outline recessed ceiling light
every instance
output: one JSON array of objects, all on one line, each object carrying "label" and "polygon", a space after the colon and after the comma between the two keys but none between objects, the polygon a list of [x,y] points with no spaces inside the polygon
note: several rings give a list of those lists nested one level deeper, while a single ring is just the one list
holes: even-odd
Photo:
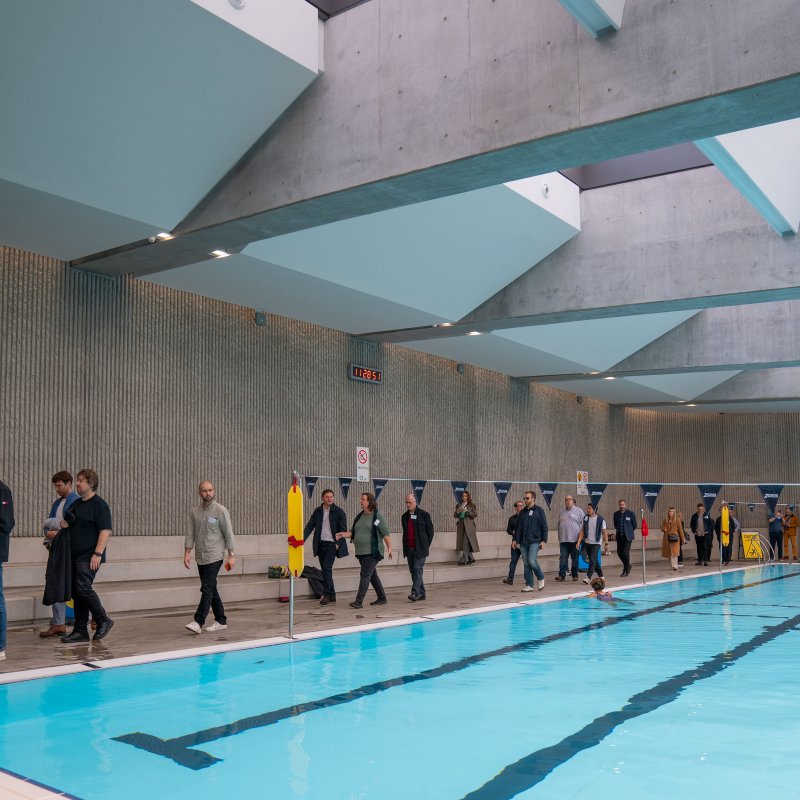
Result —
[{"label": "recessed ceiling light", "polygon": [[211,251],[210,255],[216,258],[224,258],[230,256],[230,253],[224,250],[220,249],[215,250]]},{"label": "recessed ceiling light", "polygon": [[598,371],[593,371],[586,374],[591,375],[593,376],[602,374]]},{"label": "recessed ceiling light", "polygon": [[471,331],[466,335],[472,336],[476,336],[481,335],[481,332],[477,331]]},{"label": "recessed ceiling light", "polygon": [[616,379],[614,376],[605,376],[603,379],[605,380],[612,381]]},{"label": "recessed ceiling light", "polygon": [[697,405],[693,403],[689,403],[688,405],[687,403],[687,407],[694,407]]},{"label": "recessed ceiling light", "polygon": [[440,324],[441,327],[450,327],[454,324],[451,322],[445,322]]},{"label": "recessed ceiling light", "polygon": [[161,232],[155,235],[157,240],[163,241],[167,241],[173,239],[174,235],[170,233],[166,232]]}]

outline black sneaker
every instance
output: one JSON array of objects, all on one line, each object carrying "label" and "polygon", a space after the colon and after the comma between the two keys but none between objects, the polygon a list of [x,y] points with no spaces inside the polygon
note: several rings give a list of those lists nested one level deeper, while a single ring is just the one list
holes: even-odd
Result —
[{"label": "black sneaker", "polygon": [[350,603],[349,604],[350,607],[356,609],[362,609],[363,605],[361,601],[357,600]]},{"label": "black sneaker", "polygon": [[502,583],[508,585],[513,585],[513,579],[512,579],[507,578],[503,579]]},{"label": "black sneaker", "polygon": [[560,575],[554,578],[555,581],[563,582],[566,580],[565,576],[562,576]]},{"label": "black sneaker", "polygon": [[370,605],[373,606],[382,605],[387,604],[387,598],[383,597],[385,598],[379,598],[371,602]]},{"label": "black sneaker", "polygon": [[415,594],[411,594],[408,596],[408,600],[414,602],[415,602],[418,600],[418,596]]},{"label": "black sneaker", "polygon": [[319,602],[320,606],[327,606],[330,602],[328,597],[325,595],[323,595]]}]

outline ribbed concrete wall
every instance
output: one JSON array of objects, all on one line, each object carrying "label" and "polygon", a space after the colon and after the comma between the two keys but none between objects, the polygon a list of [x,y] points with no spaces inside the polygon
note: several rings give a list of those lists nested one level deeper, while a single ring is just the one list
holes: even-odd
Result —
[{"label": "ribbed concrete wall", "polygon": [[[374,477],[489,480],[565,480],[584,467],[594,481],[793,481],[799,473],[800,417],[796,415],[680,415],[617,409],[589,399],[579,405],[572,395],[469,367],[459,376],[452,362],[392,346],[379,346],[352,340],[348,335],[275,316],[264,329],[253,325],[252,311],[135,281],[116,281],[71,271],[56,261],[0,248],[0,339],[4,358],[0,378],[3,418],[0,434],[0,477],[14,489],[18,512],[18,536],[36,535],[51,500],[49,481],[53,471],[93,466],[101,476],[101,494],[111,502],[117,535],[141,536],[182,533],[198,480],[207,477],[217,483],[219,499],[231,509],[237,531],[248,534],[285,532],[285,494],[293,467],[305,474],[353,475],[355,446],[370,445]],[[430,483],[423,498],[440,530],[453,529],[450,483]],[[503,529],[509,512],[500,510],[490,485],[472,484],[483,530]],[[350,382],[345,375],[349,360],[385,370],[385,384],[379,387]],[[395,530],[408,484],[388,484],[380,503]],[[689,514],[697,501],[696,489],[666,490],[656,516],[674,501]],[[609,515],[619,494],[641,507],[639,489],[609,487],[603,511]],[[350,516],[357,510],[358,490],[354,483],[346,508]],[[753,489],[740,499],[758,499]]]}]

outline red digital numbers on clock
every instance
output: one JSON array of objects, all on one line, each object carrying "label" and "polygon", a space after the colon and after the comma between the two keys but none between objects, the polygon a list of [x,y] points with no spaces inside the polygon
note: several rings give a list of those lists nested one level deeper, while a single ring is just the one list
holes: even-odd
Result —
[{"label": "red digital numbers on clock", "polygon": [[350,364],[349,377],[353,380],[376,384],[380,384],[382,381],[382,372],[374,369],[354,364]]}]

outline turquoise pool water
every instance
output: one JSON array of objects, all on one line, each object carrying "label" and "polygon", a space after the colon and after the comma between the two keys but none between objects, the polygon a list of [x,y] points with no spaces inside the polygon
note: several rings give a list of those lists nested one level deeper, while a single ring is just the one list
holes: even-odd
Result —
[{"label": "turquoise pool water", "polygon": [[797,796],[793,770],[798,730],[794,690],[800,645],[800,569],[777,566],[632,590],[618,595],[629,602],[613,605],[586,598],[243,651],[85,673],[0,686],[0,767],[82,800],[188,797],[194,800],[262,798],[382,798],[573,798],[588,794],[618,798],[741,797],[754,791]]}]

